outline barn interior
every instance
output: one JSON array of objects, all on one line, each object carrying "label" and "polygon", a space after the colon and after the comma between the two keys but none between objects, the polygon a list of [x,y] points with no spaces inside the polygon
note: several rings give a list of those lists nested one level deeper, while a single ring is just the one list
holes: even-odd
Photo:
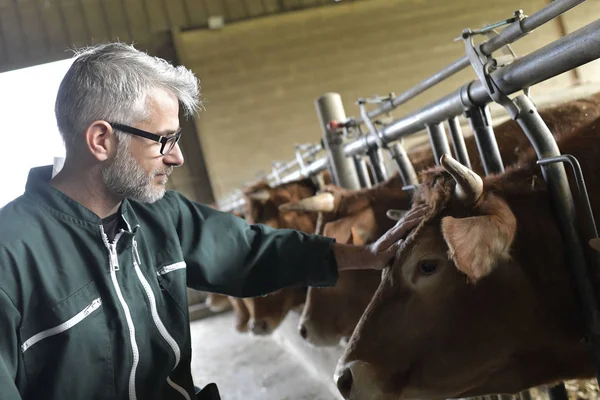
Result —
[{"label": "barn interior", "polygon": [[[340,115],[361,120],[360,98],[366,111],[388,106],[394,99],[465,56],[465,41],[460,37],[465,29],[495,28],[474,37],[478,43],[491,39],[514,21],[516,9],[529,16],[561,0],[117,0],[0,0],[0,74],[70,59],[74,49],[110,41],[126,42],[152,55],[191,69],[200,81],[202,108],[192,119],[180,118],[183,134],[179,143],[186,163],[172,173],[167,187],[183,194],[189,199],[240,215],[246,213],[249,200],[246,189],[262,181],[274,188],[293,174],[299,179],[309,175],[310,166],[329,155],[325,139],[331,127],[321,116]],[[334,368],[345,347],[345,340],[323,348],[311,345],[298,334],[303,304],[292,306],[273,331],[253,332],[253,328],[236,329],[237,306],[233,300],[187,289],[193,345],[192,375],[197,386],[216,381],[223,400],[343,400],[333,379]],[[494,54],[508,65],[599,20],[600,1],[587,0],[570,8]],[[600,61],[591,61],[530,86],[530,96],[540,110],[600,93]],[[376,130],[414,113],[472,81],[481,80],[469,62],[466,67],[377,115]],[[539,387],[514,395],[488,395],[486,399],[598,399],[600,394],[596,380],[570,381],[563,387]],[[362,164],[373,185],[384,180],[377,169],[382,167],[385,180],[399,169],[387,146],[370,158],[362,153]],[[431,145],[432,132],[422,129],[389,143],[400,143],[406,154]],[[503,105],[491,101],[488,116],[495,126],[511,118]],[[358,136],[370,136],[369,126],[358,130],[345,129],[339,137],[343,145],[358,141]],[[57,127],[28,124],[18,133],[21,143],[30,143],[28,131],[51,130],[58,135]],[[35,104],[35,93],[28,95],[34,105],[16,104],[32,118],[38,106],[53,108],[53,104]],[[473,135],[469,119],[463,114],[456,119],[465,138]],[[5,99],[15,98],[18,84],[0,89]],[[322,108],[323,95],[336,104],[333,111]],[[55,154],[48,154],[38,164],[52,164]],[[16,132],[3,131],[0,135],[6,140]],[[3,119],[10,119],[12,113],[0,110]],[[7,163],[1,165],[6,172],[11,166]],[[378,155],[381,165],[373,165]],[[25,175],[16,185],[24,185]]]}]

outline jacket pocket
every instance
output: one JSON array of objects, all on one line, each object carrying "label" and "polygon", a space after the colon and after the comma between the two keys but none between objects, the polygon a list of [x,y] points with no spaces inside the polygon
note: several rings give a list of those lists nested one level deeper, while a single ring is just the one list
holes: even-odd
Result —
[{"label": "jacket pocket", "polygon": [[20,329],[21,347],[29,388],[27,398],[75,398],[98,399],[111,398],[114,393],[114,383],[110,339],[102,301],[93,283],[89,284],[55,305],[50,302],[39,301],[39,305],[28,317]]},{"label": "jacket pocket", "polygon": [[162,292],[166,291],[168,294],[177,304],[182,310],[187,310],[187,289],[186,264],[183,260],[179,262],[170,263],[160,266],[156,271],[157,278]]}]

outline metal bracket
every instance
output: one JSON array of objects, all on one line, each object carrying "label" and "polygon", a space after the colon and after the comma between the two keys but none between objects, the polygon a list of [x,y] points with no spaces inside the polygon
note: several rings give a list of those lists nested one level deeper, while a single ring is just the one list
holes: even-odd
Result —
[{"label": "metal bracket", "polygon": [[598,233],[586,186],[581,167],[577,159],[572,155],[568,154],[564,154],[559,156],[542,158],[537,161],[537,164],[543,167],[549,164],[558,163],[558,162],[567,163],[571,166],[577,186],[578,192],[582,202],[586,219],[589,224],[590,232],[595,236],[587,240],[598,239]]},{"label": "metal bracket", "polygon": [[[460,38],[464,42],[466,54],[479,79],[483,84],[490,98],[505,108],[512,119],[516,118],[519,112],[517,107],[508,96],[502,93],[494,81],[490,74],[498,68],[498,63],[496,59],[490,55],[485,54],[480,50],[480,46],[475,46],[473,40],[473,36],[480,34],[485,34],[489,36],[490,33],[495,33],[494,29],[498,27],[514,23],[518,23],[522,30],[522,22],[526,17],[521,10],[517,10],[512,17],[474,31],[468,28],[463,31]],[[517,56],[507,43],[506,45],[514,56]],[[526,88],[524,93],[529,94],[529,89]]]}]

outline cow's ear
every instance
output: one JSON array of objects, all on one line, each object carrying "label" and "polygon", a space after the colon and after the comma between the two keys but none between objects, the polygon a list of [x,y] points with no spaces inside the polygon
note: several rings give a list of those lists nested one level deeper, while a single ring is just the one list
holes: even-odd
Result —
[{"label": "cow's ear", "polygon": [[455,218],[450,216],[442,218],[441,225],[442,235],[447,244],[449,257],[460,271],[466,274],[470,282],[475,282],[489,274],[500,260],[507,257],[516,231],[516,218],[504,201],[493,197],[484,203],[483,207],[487,213],[477,216],[462,218]]}]

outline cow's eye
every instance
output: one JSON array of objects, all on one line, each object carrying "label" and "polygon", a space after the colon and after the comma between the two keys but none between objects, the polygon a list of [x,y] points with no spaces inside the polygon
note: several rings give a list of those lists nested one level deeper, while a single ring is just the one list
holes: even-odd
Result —
[{"label": "cow's eye", "polygon": [[437,269],[438,261],[436,260],[424,260],[420,262],[419,266],[419,270],[422,275],[429,275],[433,274],[436,270]]}]

